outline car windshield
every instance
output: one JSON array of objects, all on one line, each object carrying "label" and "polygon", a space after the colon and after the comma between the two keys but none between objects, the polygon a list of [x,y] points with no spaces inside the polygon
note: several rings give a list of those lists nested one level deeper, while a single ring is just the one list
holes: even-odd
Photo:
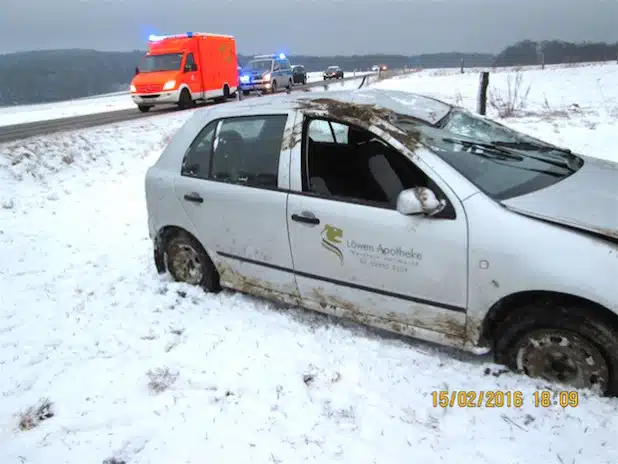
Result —
[{"label": "car windshield", "polygon": [[421,123],[417,120],[395,117],[392,122],[404,131],[418,135],[419,141],[428,147],[487,195],[499,201],[533,192],[557,183],[577,171],[583,165],[583,160],[568,151],[520,133],[500,124],[461,110],[452,110],[437,127]]},{"label": "car windshield", "polygon": [[272,60],[253,60],[255,61],[251,61],[246,65],[245,69],[250,70],[270,70],[271,68]]},{"label": "car windshield", "polygon": [[140,72],[149,72],[166,71],[179,70],[181,65],[183,54],[181,53],[175,53],[171,54],[146,55],[145,56],[139,69]]},{"label": "car windshield", "polygon": [[326,69],[330,71],[334,71],[338,70],[338,67],[337,66],[331,66]]}]

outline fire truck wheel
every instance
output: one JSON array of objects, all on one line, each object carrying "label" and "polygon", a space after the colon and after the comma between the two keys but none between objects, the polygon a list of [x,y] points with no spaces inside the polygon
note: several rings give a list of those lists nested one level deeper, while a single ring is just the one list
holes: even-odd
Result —
[{"label": "fire truck wheel", "polygon": [[151,106],[145,105],[138,105],[138,108],[140,112],[144,113],[148,112],[151,108]]},{"label": "fire truck wheel", "polygon": [[194,105],[192,104],[194,103],[190,94],[189,92],[186,88],[181,91],[181,92],[179,100],[179,106],[181,109],[185,109],[189,108]]}]

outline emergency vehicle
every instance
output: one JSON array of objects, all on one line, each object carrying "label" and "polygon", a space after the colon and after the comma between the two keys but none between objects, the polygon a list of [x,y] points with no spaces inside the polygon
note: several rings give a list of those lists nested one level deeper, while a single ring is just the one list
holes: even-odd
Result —
[{"label": "emergency vehicle", "polygon": [[153,106],[175,104],[183,108],[192,107],[196,101],[202,101],[211,99],[224,100],[238,90],[238,79],[236,45],[234,36],[205,33],[190,33],[149,37],[148,50],[130,85],[131,96],[141,112],[148,112]]},{"label": "emergency vehicle", "polygon": [[240,88],[244,95],[248,95],[250,91],[255,90],[276,93],[279,88],[284,88],[291,89],[293,84],[293,71],[290,63],[285,54],[262,55],[257,55],[243,67],[240,77]]}]

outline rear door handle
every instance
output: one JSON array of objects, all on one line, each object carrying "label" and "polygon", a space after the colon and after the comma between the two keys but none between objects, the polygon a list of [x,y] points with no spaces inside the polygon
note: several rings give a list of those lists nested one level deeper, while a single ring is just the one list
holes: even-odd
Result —
[{"label": "rear door handle", "polygon": [[184,194],[184,199],[187,201],[197,203],[203,203],[204,200],[203,199],[199,194],[195,193]]},{"label": "rear door handle", "polygon": [[292,214],[291,219],[297,222],[298,222],[316,225],[320,224],[320,222],[319,218],[315,217],[304,216],[296,214]]}]

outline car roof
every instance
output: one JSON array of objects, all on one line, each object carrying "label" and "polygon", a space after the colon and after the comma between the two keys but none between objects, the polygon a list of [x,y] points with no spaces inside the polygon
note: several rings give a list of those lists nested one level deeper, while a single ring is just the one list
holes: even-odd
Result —
[{"label": "car roof", "polygon": [[278,111],[287,112],[298,108],[312,102],[316,104],[316,109],[320,109],[320,105],[326,101],[352,104],[371,105],[378,109],[386,109],[407,116],[431,123],[439,122],[454,106],[432,97],[405,91],[367,88],[369,89],[301,92],[258,98],[253,98],[200,109],[198,112],[206,111],[214,118],[246,115],[252,113],[266,112],[271,114]]}]

